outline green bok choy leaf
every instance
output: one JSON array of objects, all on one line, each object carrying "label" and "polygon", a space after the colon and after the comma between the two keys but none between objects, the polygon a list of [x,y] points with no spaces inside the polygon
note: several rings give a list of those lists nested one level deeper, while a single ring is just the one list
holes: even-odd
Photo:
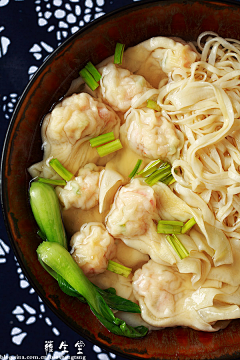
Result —
[{"label": "green bok choy leaf", "polygon": [[[63,246],[56,242],[44,242],[38,246],[37,252],[40,263],[44,263],[44,267],[46,266],[52,269],[57,276],[63,278],[70,286],[67,291],[73,296],[79,295],[81,301],[82,296],[86,301],[95,315],[107,329],[115,334],[133,338],[137,338],[145,336],[149,332],[147,328],[143,326],[133,327],[126,324],[126,322],[116,317],[115,316],[95,285],[91,283],[69,253]],[[109,295],[114,295],[110,291]]]},{"label": "green bok choy leaf", "polygon": [[[102,296],[107,304],[111,309],[120,311],[136,313],[141,313],[140,307],[135,303],[131,301],[120,296],[116,295],[116,290],[113,288],[109,288],[104,290],[93,284],[97,290]],[[83,296],[79,294],[79,292],[74,289],[63,277],[58,274],[48,266],[39,258],[39,261],[46,271],[58,281],[59,286],[63,292],[70,296],[77,297],[81,302],[88,303]]]}]

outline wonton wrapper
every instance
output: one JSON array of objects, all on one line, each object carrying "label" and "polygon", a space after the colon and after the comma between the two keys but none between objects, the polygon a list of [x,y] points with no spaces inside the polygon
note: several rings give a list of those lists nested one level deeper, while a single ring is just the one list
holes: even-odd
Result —
[{"label": "wonton wrapper", "polygon": [[74,94],[69,97],[65,98],[62,102],[55,106],[51,113],[46,116],[41,127],[44,152],[43,161],[32,166],[28,169],[32,176],[42,176],[52,178],[55,172],[51,170],[45,170],[46,167],[49,167],[48,160],[56,157],[62,164],[66,168],[75,175],[81,167],[90,162],[100,165],[105,165],[108,160],[115,155],[111,154],[101,159],[100,158],[96,149],[90,146],[89,140],[101,134],[113,131],[115,138],[119,138],[120,119],[116,113],[108,106],[86,93]]},{"label": "wonton wrapper", "polygon": [[168,267],[155,263],[151,260],[135,273],[133,279],[133,284],[134,294],[139,302],[141,309],[141,313],[143,320],[156,327],[183,326],[187,326],[194,329],[212,332],[220,329],[226,327],[230,319],[239,318],[240,314],[240,293],[239,289],[230,293],[224,291],[224,287],[220,288],[199,287],[196,291],[192,286],[191,281],[191,274],[181,274],[173,267]]},{"label": "wonton wrapper", "polygon": [[124,183],[124,179],[122,175],[114,170],[111,169],[106,167],[102,172],[101,171],[99,185],[100,183],[99,196],[99,212],[100,214],[109,209],[113,201],[116,192],[119,187]]},{"label": "wonton wrapper", "polygon": [[145,41],[133,47],[127,49],[124,54],[122,66],[130,70],[132,72],[144,76],[146,79],[153,87],[158,88],[160,82],[164,81],[166,83],[168,79],[168,73],[172,71],[176,68],[181,68],[189,71],[192,63],[197,59],[198,55],[190,46],[179,39],[174,39],[158,36]]}]

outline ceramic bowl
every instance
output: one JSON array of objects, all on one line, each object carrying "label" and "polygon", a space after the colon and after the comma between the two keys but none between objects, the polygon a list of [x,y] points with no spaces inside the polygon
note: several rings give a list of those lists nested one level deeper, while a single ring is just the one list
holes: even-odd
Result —
[{"label": "ceramic bowl", "polygon": [[176,36],[188,40],[195,40],[200,33],[207,30],[213,31],[224,37],[240,39],[240,2],[230,2],[177,0],[179,1],[142,1],[102,17],[86,26],[63,43],[41,66],[26,88],[16,108],[9,127],[4,147],[2,163],[2,196],[3,208],[8,234],[17,257],[31,284],[52,311],[70,327],[85,338],[112,352],[131,359],[232,359],[240,356],[240,320],[232,321],[226,329],[215,333],[207,333],[179,327],[152,332],[142,340],[134,340],[114,335],[106,330],[91,313],[88,306],[62,293],[54,279],[47,274],[37,260],[36,249],[41,241],[36,234],[37,228],[28,202],[28,190],[30,178],[26,169],[32,164],[42,159],[40,128],[43,117],[66,92],[74,78],[78,77],[78,72],[89,60],[96,64],[113,54],[116,42],[122,42],[128,47],[154,36]]}]

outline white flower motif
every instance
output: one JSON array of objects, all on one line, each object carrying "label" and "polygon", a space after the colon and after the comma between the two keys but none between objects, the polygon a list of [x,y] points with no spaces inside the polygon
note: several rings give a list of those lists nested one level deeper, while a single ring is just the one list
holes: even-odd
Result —
[{"label": "white flower motif", "polygon": [[[51,54],[54,49],[54,48],[45,42],[43,41],[42,40],[39,44],[35,43],[28,52],[32,53],[36,60],[41,60],[41,63],[47,59],[47,57]],[[33,76],[36,71],[37,71],[38,67],[34,65],[35,66],[30,66],[28,70],[29,79]]]},{"label": "white flower motif", "polygon": [[[45,313],[45,307],[41,298],[39,297],[38,296],[38,300],[40,304],[40,312],[39,317],[40,319],[43,318],[43,314]],[[44,317],[44,319],[45,323],[49,326],[52,326],[52,322],[49,317]],[[55,327],[53,325],[52,330],[52,332],[57,336],[61,335],[60,334],[60,331]]]},{"label": "white flower motif", "polygon": [[18,327],[13,327],[11,331],[12,341],[15,345],[21,345],[23,340],[27,335],[27,333],[22,331],[22,329]]},{"label": "white flower motif", "polygon": [[112,353],[107,353],[109,354],[104,353],[102,349],[96,345],[93,346],[93,351],[97,353],[97,358],[100,360],[106,360],[115,359],[116,357],[116,355]]},{"label": "white flower motif", "polygon": [[[8,46],[10,45],[11,41],[5,36],[0,36],[0,58],[4,56],[4,54],[5,56],[8,50]],[[0,29],[0,33],[4,30],[5,30],[4,26],[1,26]],[[1,7],[1,2],[0,5]]]},{"label": "white flower motif", "polygon": [[5,263],[7,261],[6,257],[6,253],[7,255],[10,251],[10,247],[4,243],[4,241],[0,239],[0,264],[3,263]]},{"label": "white flower motif", "polygon": [[41,41],[40,44],[36,44],[36,42],[29,51],[29,52],[34,54],[32,55],[38,60],[42,59],[42,57],[44,57],[44,61],[54,49],[54,48],[45,42],[43,41]]},{"label": "white flower motif", "polygon": [[12,312],[17,318],[21,323],[25,318],[26,317],[22,314],[24,314],[24,310],[19,306],[17,306]]},{"label": "white flower motif", "polygon": [[[20,323],[22,323],[27,326],[35,324],[40,319],[42,319],[45,323],[46,325],[50,326],[52,331],[55,336],[59,336],[60,335],[60,331],[54,326],[51,320],[48,316],[45,315],[45,307],[40,297],[38,297],[39,303],[40,305],[38,310],[29,305],[30,304],[25,303],[16,306],[12,312],[12,313]],[[11,334],[13,343],[17,345],[21,345],[22,342],[27,335],[27,332],[22,332],[24,331],[20,328],[15,326],[12,329]]]},{"label": "white flower motif", "polygon": [[9,0],[0,0],[0,7],[6,6],[9,2]]},{"label": "white flower motif", "polygon": [[13,94],[5,95],[2,98],[3,105],[2,107],[4,114],[4,115],[6,119],[10,119],[11,116],[18,99],[18,95],[15,93],[11,93]]},{"label": "white flower motif", "polygon": [[[35,10],[38,16],[38,26],[46,26],[48,32],[55,31],[56,40],[58,45],[71,34],[75,33],[81,27],[92,20],[101,16],[104,15],[102,8],[105,2],[104,0],[99,0],[95,3],[98,5],[94,9],[92,0],[86,0],[84,5],[80,6],[78,0],[71,0],[65,3],[61,0],[35,0]],[[29,51],[37,61],[41,61],[41,63],[50,55],[54,48],[42,40],[40,43],[34,43]],[[28,70],[29,80],[34,75],[38,68],[36,65],[31,65]],[[79,18],[82,14],[83,19]],[[56,24],[56,19],[57,21],[57,27]]]},{"label": "white flower motif", "polygon": [[23,322],[25,319],[25,324],[28,325],[32,324],[32,323],[36,322],[36,310],[29,305],[25,303],[23,303],[22,306],[20,306],[18,305],[12,312],[13,316],[14,314],[18,320],[18,321]]},{"label": "white flower motif", "polygon": [[[79,5],[79,0],[69,0],[68,2],[64,2],[61,0],[55,0],[51,1],[47,0],[35,0],[35,9],[37,13],[38,17],[38,25],[42,27],[47,27],[47,31],[51,32],[55,30],[56,38],[58,42],[58,45],[71,34],[75,33],[78,30],[87,23],[94,19],[99,17],[104,14],[102,7],[106,1],[100,0],[96,1],[97,7],[94,8],[94,4],[92,0],[85,0],[85,4]],[[84,19],[78,19],[82,15]],[[57,19],[57,25],[55,24]]]},{"label": "white flower motif", "polygon": [[29,79],[32,77],[37,70],[39,68],[36,66],[30,66],[30,68],[28,70]]},{"label": "white flower motif", "polygon": [[[17,261],[16,257],[14,257],[14,258],[16,262],[17,270],[17,272],[19,275],[20,284],[19,282],[20,288],[25,289],[29,287],[30,287],[30,285],[27,279],[23,273],[21,267],[20,267],[18,262]],[[35,292],[33,288],[32,287],[29,291],[30,295],[31,294]]]}]

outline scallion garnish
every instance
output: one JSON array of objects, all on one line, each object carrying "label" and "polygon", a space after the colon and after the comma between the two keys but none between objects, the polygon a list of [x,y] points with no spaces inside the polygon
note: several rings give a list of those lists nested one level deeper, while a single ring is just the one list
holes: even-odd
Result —
[{"label": "scallion garnish", "polygon": [[[163,161],[159,159],[151,162],[140,171],[136,173],[135,167],[132,172],[129,176],[131,178],[136,175],[143,177],[145,181],[149,186],[153,186],[156,182],[160,181],[166,184],[167,186],[176,181],[172,175],[171,170],[171,165],[167,162],[163,162]],[[137,168],[138,164],[137,162],[136,166]]]},{"label": "scallion garnish", "polygon": [[71,180],[71,179],[74,175],[70,172],[62,165],[58,159],[54,158],[52,159],[51,159],[49,163],[54,170],[65,180],[67,181]]},{"label": "scallion garnish", "polygon": [[153,161],[148,164],[144,169],[139,172],[138,171],[138,175],[140,175],[144,177],[146,177],[150,175],[156,170],[159,168],[159,164],[162,163],[162,160],[158,159],[158,160]]},{"label": "scallion garnish", "polygon": [[103,145],[96,148],[100,157],[103,157],[112,153],[118,150],[122,149],[122,145],[119,139],[115,139],[117,140],[112,141],[109,143]]},{"label": "scallion garnish", "polygon": [[141,165],[142,161],[143,160],[139,159],[138,160],[134,168],[131,173],[130,173],[128,177],[131,179],[135,176],[139,169]]},{"label": "scallion garnish", "polygon": [[167,185],[170,185],[176,181],[172,175],[173,174],[169,174],[168,176],[161,180],[161,182],[162,182]]},{"label": "scallion garnish", "polygon": [[194,218],[193,217],[190,219],[183,225],[181,233],[182,231],[183,235],[185,233],[192,227],[196,224],[196,222]]},{"label": "scallion garnish", "polygon": [[125,45],[120,43],[117,43],[116,46],[114,56],[114,64],[122,64],[122,61],[124,49]]},{"label": "scallion garnish", "polygon": [[108,270],[115,273],[123,276],[127,278],[131,272],[132,270],[133,269],[124,266],[111,260],[109,260],[107,270]]},{"label": "scallion garnish", "polygon": [[159,105],[158,105],[156,101],[149,99],[147,101],[147,107],[153,109],[157,111],[160,111],[161,109]]},{"label": "scallion garnish", "polygon": [[165,184],[169,185],[174,184],[172,183],[176,182],[175,178],[172,176],[171,180],[167,183]]},{"label": "scallion garnish", "polygon": [[169,235],[166,237],[168,241],[180,258],[180,259],[184,259],[185,257],[189,256],[189,252],[187,250],[181,242],[174,233],[172,236]]},{"label": "scallion garnish", "polygon": [[185,224],[181,221],[175,220],[159,220],[158,224],[167,225],[172,225],[176,226],[175,225],[183,227],[182,226]]},{"label": "scallion garnish", "polygon": [[93,77],[96,82],[100,81],[101,77],[101,75],[94,65],[90,62],[88,62],[85,67]]},{"label": "scallion garnish", "polygon": [[86,83],[90,88],[90,89],[94,91],[99,85],[98,83],[91,74],[86,68],[83,68],[79,73],[80,75]]},{"label": "scallion garnish", "polygon": [[113,132],[108,132],[110,133],[103,134],[91,139],[90,138],[90,143],[91,147],[96,147],[107,143],[113,140],[115,140],[115,137]]},{"label": "scallion garnish", "polygon": [[52,185],[60,186],[64,186],[66,185],[66,181],[62,179],[50,179],[41,177],[37,177],[36,180],[36,181]]},{"label": "scallion garnish", "polygon": [[192,216],[192,218],[188,220],[185,224],[181,221],[169,220],[159,220],[157,227],[157,232],[160,233],[170,234],[179,233],[185,234],[190,228],[196,224],[196,222],[194,218]]},{"label": "scallion garnish", "polygon": [[182,230],[183,223],[176,221],[161,221],[161,219],[158,223],[157,228],[157,233],[168,234],[180,234]]},{"label": "scallion garnish", "polygon": [[146,179],[145,178],[145,182],[150,186],[153,186],[156,182],[160,181],[165,178],[171,174],[171,168],[170,164],[166,163],[163,164],[163,165]]}]

